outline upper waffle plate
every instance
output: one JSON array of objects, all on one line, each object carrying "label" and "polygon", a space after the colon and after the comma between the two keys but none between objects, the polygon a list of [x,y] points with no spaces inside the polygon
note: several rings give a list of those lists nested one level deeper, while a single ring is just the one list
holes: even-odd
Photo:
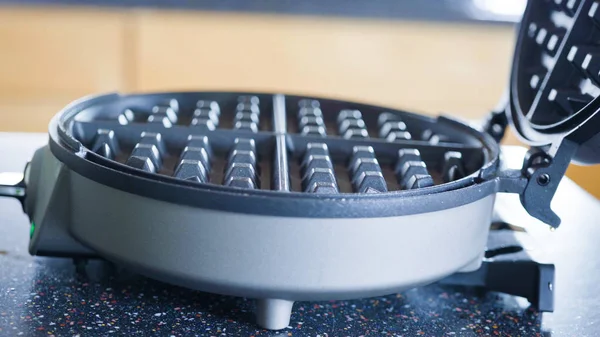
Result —
[{"label": "upper waffle plate", "polygon": [[[584,144],[597,133],[597,128],[590,121],[600,107],[600,102],[597,98],[600,93],[600,45],[600,0],[537,0],[529,2],[520,25],[513,63],[510,94],[510,115],[517,132],[522,136],[523,140],[533,145],[540,146],[556,143],[558,139],[569,138],[579,144]],[[597,150],[597,140],[581,149],[575,157],[576,162],[591,163],[600,162],[600,154]],[[586,128],[581,127],[586,122]]]},{"label": "upper waffle plate", "polygon": [[293,96],[239,93],[193,93],[189,92],[122,96],[118,95],[87,107],[68,120],[67,133],[79,141],[89,152],[89,159],[118,170],[151,178],[173,178],[200,186],[208,184],[248,190],[253,189],[326,194],[351,193],[380,193],[447,185],[476,174],[492,157],[493,147],[486,143],[480,133],[462,124],[442,118],[436,119],[398,111],[348,102]]}]

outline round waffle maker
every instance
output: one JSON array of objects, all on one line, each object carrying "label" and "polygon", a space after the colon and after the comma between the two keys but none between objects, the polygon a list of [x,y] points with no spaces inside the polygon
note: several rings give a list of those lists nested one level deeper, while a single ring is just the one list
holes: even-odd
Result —
[{"label": "round waffle maker", "polygon": [[[1,193],[19,198],[31,220],[30,252],[34,255],[81,257],[98,256],[163,281],[209,292],[257,298],[257,323],[270,330],[287,327],[294,301],[344,299],[383,295],[430,283],[452,274],[476,270],[482,262],[496,193],[518,193],[527,212],[555,228],[561,221],[550,209],[550,201],[569,163],[595,164],[600,161],[598,128],[600,47],[594,46],[600,35],[600,10],[596,1],[575,1],[531,1],[520,26],[506,104],[491,115],[482,128],[445,117],[432,118],[393,109],[321,98],[261,93],[194,92],[131,95],[111,94],[84,98],[67,106],[49,124],[49,144],[38,150],[26,168],[22,182],[0,186]],[[523,140],[532,146],[519,171],[504,168],[498,143],[509,123]]]}]

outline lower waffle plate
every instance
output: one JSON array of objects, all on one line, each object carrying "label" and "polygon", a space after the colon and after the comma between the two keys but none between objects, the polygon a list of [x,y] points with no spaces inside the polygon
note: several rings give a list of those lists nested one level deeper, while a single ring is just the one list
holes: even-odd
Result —
[{"label": "lower waffle plate", "polygon": [[460,122],[349,102],[275,94],[235,93],[168,93],[143,95],[107,95],[82,99],[65,108],[50,124],[50,145],[38,151],[30,164],[26,210],[35,223],[30,249],[34,255],[98,255],[157,279],[205,291],[259,299],[258,319],[261,325],[274,329],[286,327],[293,301],[339,299],[383,295],[432,282],[459,271],[469,271],[479,267],[488,234],[495,194],[500,189],[495,175],[499,156],[497,144],[488,136]]}]

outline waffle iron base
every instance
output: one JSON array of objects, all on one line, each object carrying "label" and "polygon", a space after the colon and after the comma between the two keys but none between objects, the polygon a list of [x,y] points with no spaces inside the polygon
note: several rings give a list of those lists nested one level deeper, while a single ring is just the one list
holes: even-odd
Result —
[{"label": "waffle iron base", "polygon": [[[250,158],[263,158],[275,150],[271,171],[259,170],[263,188],[250,190],[226,188],[213,184],[172,185],[167,175],[131,169],[126,166],[138,164],[130,158],[124,167],[105,160],[114,157],[111,138],[100,138],[114,132],[123,140],[119,147],[131,152],[131,158],[143,158],[150,163],[152,158],[135,157],[143,141],[130,150],[126,138],[135,139],[135,131],[125,133],[123,126],[110,121],[73,121],[98,105],[120,97],[108,96],[76,102],[56,117],[50,125],[49,145],[38,150],[32,160],[27,175],[28,194],[25,207],[36,226],[30,244],[30,252],[35,255],[62,256],[99,256],[155,279],[203,291],[258,299],[257,324],[269,329],[282,329],[288,325],[294,301],[347,299],[385,295],[431,283],[458,272],[471,272],[481,267],[496,193],[506,187],[496,173],[499,146],[484,134],[458,122],[447,120],[425,119],[397,112],[409,125],[437,128],[436,134],[446,142],[416,140],[368,139],[361,140],[296,136],[282,131],[287,125],[277,125],[278,115],[291,116],[276,108],[282,95],[274,95],[272,107],[275,117],[269,124],[276,130],[274,150],[263,150],[261,131],[242,132],[234,129],[234,148],[242,138],[258,139],[256,152]],[[292,171],[282,168],[302,161],[312,144],[330,149],[334,163],[346,160],[339,157],[358,152],[374,155],[381,161],[357,159],[359,169],[376,165],[372,170],[400,166],[392,156],[400,150],[400,162],[405,148],[420,147],[424,160],[432,166],[422,175],[415,174],[416,184],[399,186],[412,191],[362,191],[362,185],[351,179],[356,193],[319,194],[294,191]],[[340,130],[349,124],[359,127],[352,134],[372,134],[373,117],[393,115],[389,112],[364,113],[375,108],[360,106],[368,126],[357,121],[354,110],[342,110],[341,115],[355,114],[338,123]],[[436,171],[449,175],[446,162],[463,158],[457,170],[467,172],[451,181],[421,188],[419,184]],[[181,143],[176,128],[185,135],[186,129],[159,125],[166,140],[158,146],[174,153],[173,144]],[[223,147],[232,146],[217,131],[206,133],[216,148],[206,153],[228,153]],[[397,173],[405,185],[410,171],[426,164],[412,161]],[[380,124],[380,135],[391,132],[388,126],[400,127],[404,122],[394,121]],[[93,123],[112,127],[116,131],[94,130],[91,137],[85,133]],[[229,150],[229,165],[242,152]],[[331,162],[326,156],[311,156],[308,160]],[[272,190],[264,190],[264,180],[270,181]],[[336,180],[341,183],[344,178],[336,168]],[[398,188],[392,180],[385,180],[389,188]],[[149,123],[146,127],[156,132],[157,126]],[[162,156],[167,163],[169,156],[163,149]],[[162,113],[152,112],[148,120]],[[180,96],[179,101],[186,102],[186,96]],[[324,169],[312,169],[314,174]]]}]

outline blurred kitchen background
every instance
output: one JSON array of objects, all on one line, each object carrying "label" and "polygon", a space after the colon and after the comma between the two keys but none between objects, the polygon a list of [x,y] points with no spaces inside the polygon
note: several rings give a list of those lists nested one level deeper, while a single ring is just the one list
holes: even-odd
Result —
[{"label": "blurred kitchen background", "polygon": [[[464,118],[481,119],[496,105],[507,83],[516,26],[527,0],[302,0],[195,0],[0,0],[0,131],[46,132],[48,120],[67,103],[84,95],[112,91],[130,92],[215,89],[232,90],[279,91],[347,99],[431,114],[448,113]],[[593,194],[600,198],[600,167],[570,167],[568,175]],[[515,137],[510,133],[504,143],[517,144]]]}]

